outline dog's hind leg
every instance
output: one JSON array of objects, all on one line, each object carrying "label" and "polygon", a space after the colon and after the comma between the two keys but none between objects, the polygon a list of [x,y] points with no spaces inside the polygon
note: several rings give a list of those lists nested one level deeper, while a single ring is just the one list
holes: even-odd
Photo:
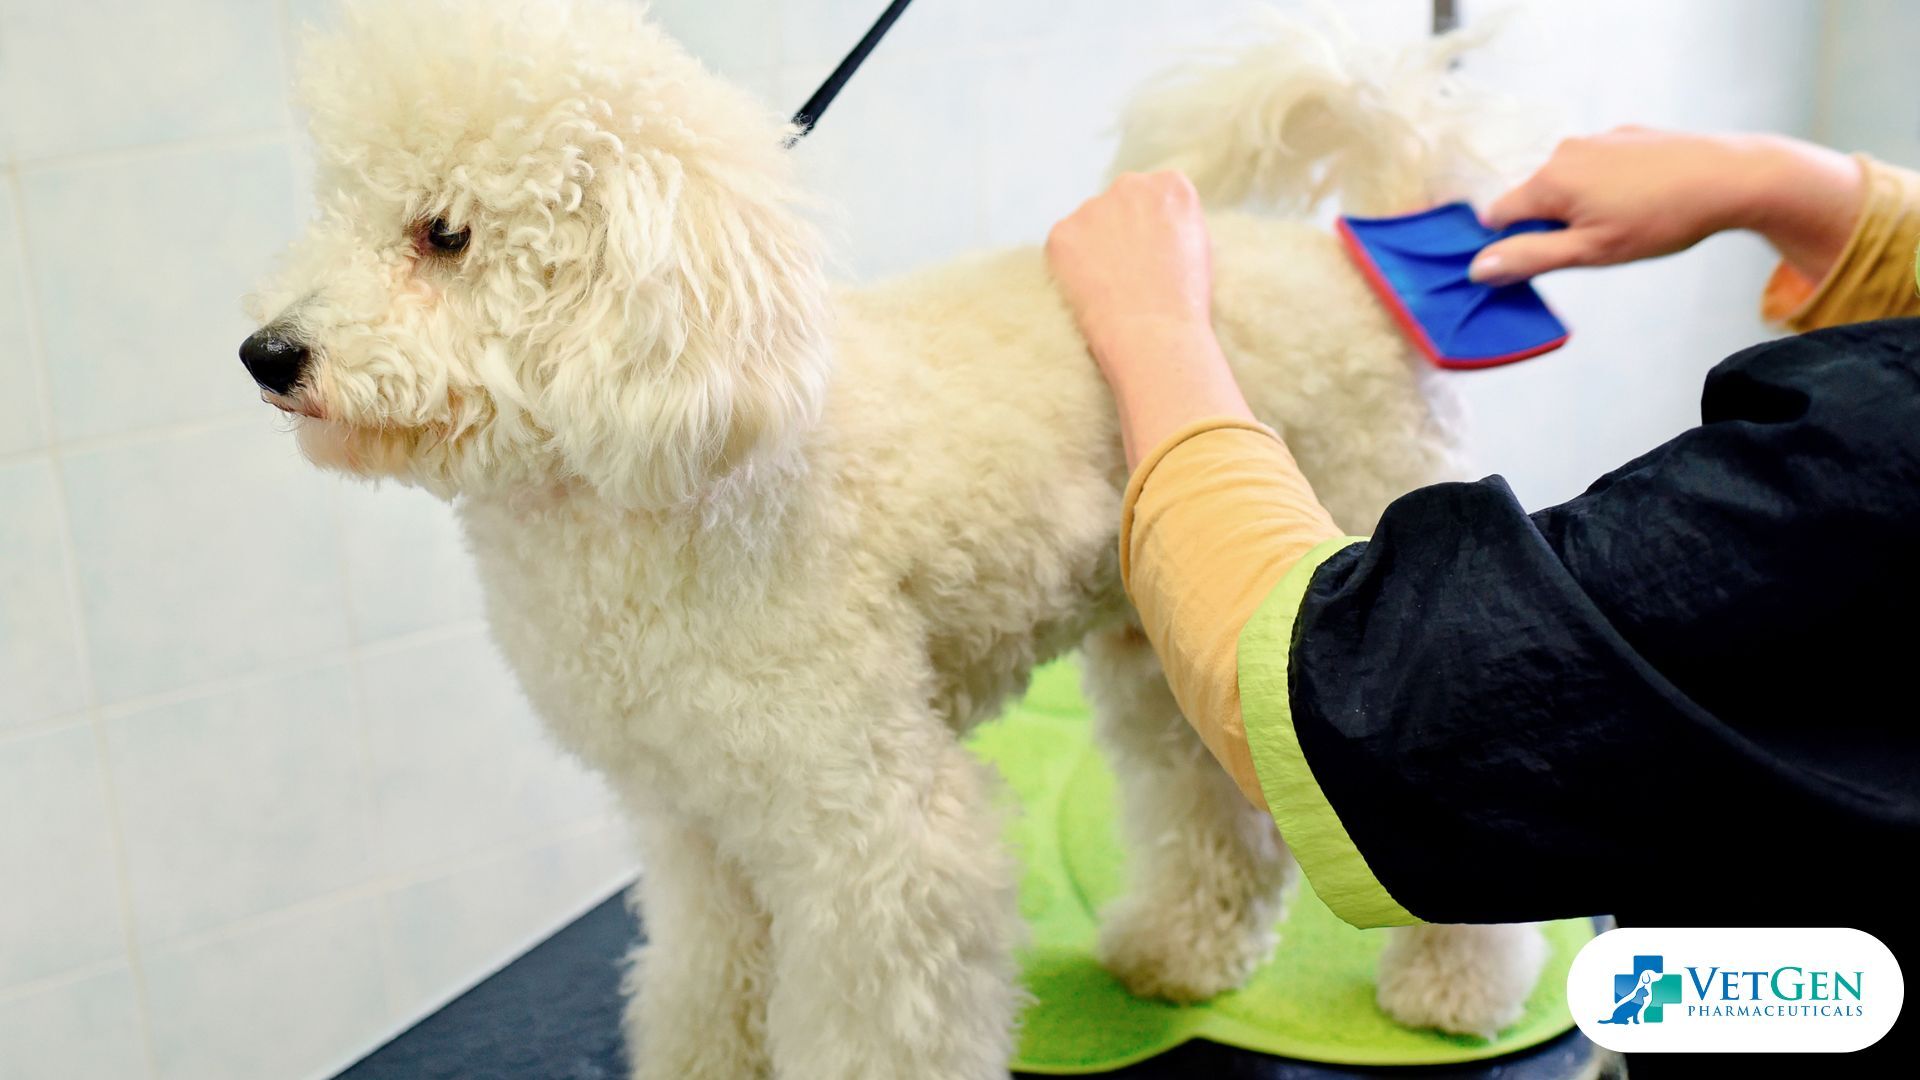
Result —
[{"label": "dog's hind leg", "polygon": [[1097,735],[1118,777],[1122,834],[1128,848],[1129,892],[1104,911],[1099,960],[1135,994],[1183,1002],[1202,1000],[1238,986],[1271,954],[1286,892],[1298,871],[1268,816],[1248,803],[1185,721],[1146,639],[1136,628],[1126,627],[1095,633],[1083,643],[1086,694],[1095,707]]},{"label": "dog's hind leg", "polygon": [[992,812],[988,772],[928,715],[907,746],[874,734],[819,774],[788,773],[812,785],[777,802],[783,842],[778,867],[759,881],[772,914],[776,973],[769,1011],[769,1038],[778,1078],[787,1080],[1005,1080],[1019,998],[1012,957],[1019,926],[1011,861],[1005,853],[999,816]]},{"label": "dog's hind leg", "polygon": [[1496,924],[1478,925],[1423,924],[1395,929],[1380,957],[1377,978],[1377,1000],[1382,1010],[1402,1024],[1490,1038],[1517,1019],[1535,986],[1547,956],[1546,941],[1536,924]]},{"label": "dog's hind leg", "polygon": [[764,1080],[772,1075],[766,1047],[766,999],[769,975],[769,924],[742,875],[717,852],[711,840],[689,823],[649,818],[638,823],[644,864],[637,903],[648,941],[635,950],[628,979],[627,1044],[637,1080]]}]

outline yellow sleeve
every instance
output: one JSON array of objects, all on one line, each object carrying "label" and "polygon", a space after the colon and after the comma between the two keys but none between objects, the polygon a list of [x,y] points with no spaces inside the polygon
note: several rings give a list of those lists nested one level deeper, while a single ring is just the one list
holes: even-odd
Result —
[{"label": "yellow sleeve", "polygon": [[1184,715],[1247,799],[1273,816],[1316,892],[1339,917],[1358,927],[1419,923],[1378,881],[1320,789],[1294,735],[1287,677],[1294,620],[1315,570],[1329,557],[1358,539],[1341,534],[1278,437],[1262,424],[1216,417],[1178,431],[1143,459],[1130,481],[1122,509],[1121,574]]},{"label": "yellow sleeve", "polygon": [[1266,799],[1254,766],[1241,713],[1237,673],[1239,636],[1244,625],[1292,567],[1323,542],[1341,535],[1283,444],[1269,428],[1243,419],[1213,418],[1182,428],[1143,459],[1131,478],[1123,506],[1120,559],[1122,578],[1184,714],[1248,799],[1265,809]]},{"label": "yellow sleeve", "polygon": [[1875,319],[1920,316],[1920,291],[1916,291],[1915,256],[1920,243],[1920,173],[1888,165],[1865,155],[1857,155],[1867,186],[1864,208],[1843,251],[1823,281],[1814,282],[1783,261],[1776,268],[1762,297],[1762,315],[1769,321],[1798,332]]}]

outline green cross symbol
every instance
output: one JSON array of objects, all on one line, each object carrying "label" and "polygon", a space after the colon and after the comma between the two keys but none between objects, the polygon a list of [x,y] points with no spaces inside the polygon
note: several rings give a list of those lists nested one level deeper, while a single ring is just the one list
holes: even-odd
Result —
[{"label": "green cross symbol", "polygon": [[1648,1003],[1642,1014],[1642,1021],[1646,1023],[1661,1023],[1663,1018],[1663,1006],[1670,1003],[1677,1004],[1681,1001],[1682,980],[1678,973],[1664,975],[1652,982]]}]

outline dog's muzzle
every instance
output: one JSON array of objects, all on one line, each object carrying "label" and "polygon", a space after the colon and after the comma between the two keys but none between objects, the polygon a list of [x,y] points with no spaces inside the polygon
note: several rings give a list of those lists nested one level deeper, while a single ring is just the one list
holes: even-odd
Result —
[{"label": "dog's muzzle", "polygon": [[284,328],[269,326],[250,335],[240,347],[239,354],[246,368],[261,388],[275,395],[288,396],[306,375],[310,361],[310,349]]}]

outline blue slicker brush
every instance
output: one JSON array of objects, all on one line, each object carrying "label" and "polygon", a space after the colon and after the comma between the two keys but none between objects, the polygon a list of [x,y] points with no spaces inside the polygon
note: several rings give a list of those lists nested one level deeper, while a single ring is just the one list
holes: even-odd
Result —
[{"label": "blue slicker brush", "polygon": [[1471,282],[1467,272],[1475,256],[1491,243],[1516,234],[1565,228],[1564,222],[1522,221],[1498,231],[1485,227],[1468,203],[1450,203],[1411,215],[1377,218],[1340,217],[1336,225],[1350,253],[1376,293],[1416,346],[1437,366],[1453,369],[1487,368],[1523,360],[1554,350],[1569,340],[1566,328],[1527,282],[1495,287]]}]

